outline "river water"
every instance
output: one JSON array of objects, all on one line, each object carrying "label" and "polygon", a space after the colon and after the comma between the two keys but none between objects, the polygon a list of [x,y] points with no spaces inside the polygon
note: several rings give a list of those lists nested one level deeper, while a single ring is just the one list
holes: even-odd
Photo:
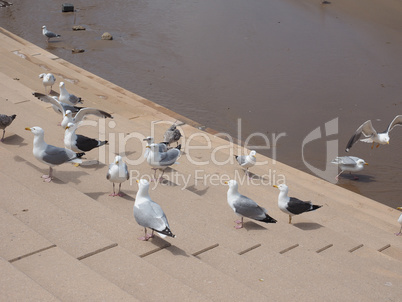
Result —
[{"label": "river water", "polygon": [[[61,13],[61,3],[48,0],[15,1],[12,6],[0,9],[0,26],[45,49],[64,59],[150,100],[188,117],[206,126],[245,140],[253,133],[262,133],[268,141],[258,137],[250,138],[250,144],[270,146],[257,151],[296,168],[319,176],[331,167],[326,165],[337,152],[342,157],[348,139],[363,122],[371,119],[376,130],[383,131],[395,116],[402,113],[402,59],[402,32],[380,25],[372,24],[335,11],[336,3],[321,6],[320,1],[272,0],[155,0],[73,1],[76,13]],[[372,149],[368,144],[358,142],[349,153],[365,159],[369,164],[359,175],[360,180],[354,180],[348,175],[340,179],[338,185],[393,207],[402,205],[401,169],[402,127],[397,127],[391,134],[391,144]],[[48,44],[41,33],[42,24],[63,37]],[[108,31],[114,36],[113,41],[102,41],[99,36]],[[87,30],[78,32],[71,30],[73,25],[83,25]],[[72,54],[71,48],[85,48],[85,53]],[[325,177],[332,182],[335,171],[331,170],[331,178]]]}]

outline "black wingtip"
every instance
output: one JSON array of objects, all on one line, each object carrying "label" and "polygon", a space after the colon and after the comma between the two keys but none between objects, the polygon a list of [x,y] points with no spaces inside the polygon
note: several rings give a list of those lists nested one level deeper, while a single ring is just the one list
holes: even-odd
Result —
[{"label": "black wingtip", "polygon": [[311,211],[318,209],[322,207],[322,205],[312,205],[312,207]]},{"label": "black wingtip", "polygon": [[14,114],[11,116],[11,117],[13,121],[16,117],[16,114]]},{"label": "black wingtip", "polygon": [[276,223],[277,221],[277,220],[273,218],[266,214],[266,217],[262,220],[261,220],[262,222],[271,223]]},{"label": "black wingtip", "polygon": [[86,154],[84,153],[76,153],[77,158],[80,158]]},{"label": "black wingtip", "polygon": [[181,144],[179,144],[175,149],[181,150]]},{"label": "black wingtip", "polygon": [[237,159],[239,157],[236,155],[234,155],[235,159]]}]

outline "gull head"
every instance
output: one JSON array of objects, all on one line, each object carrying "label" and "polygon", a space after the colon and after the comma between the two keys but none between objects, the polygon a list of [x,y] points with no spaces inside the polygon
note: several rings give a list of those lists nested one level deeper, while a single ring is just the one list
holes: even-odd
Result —
[{"label": "gull head", "polygon": [[276,185],[272,186],[277,188],[282,192],[287,192],[288,190],[288,186],[284,184],[278,184],[280,185]]},{"label": "gull head", "polygon": [[46,26],[44,25],[43,24],[42,29],[46,29]]},{"label": "gull head", "polygon": [[149,136],[143,139],[144,142],[145,140],[148,144],[152,144],[154,141],[153,137]]},{"label": "gull head", "polygon": [[65,86],[65,83],[64,82],[60,82],[59,85],[60,88]]},{"label": "gull head", "polygon": [[144,190],[148,191],[149,186],[149,182],[145,179],[141,178],[143,179],[137,180],[136,181],[138,184],[140,190]]},{"label": "gull head", "polygon": [[26,127],[25,130],[30,131],[35,135],[42,135],[44,134],[44,130],[41,128],[36,126],[34,127]]},{"label": "gull head", "polygon": [[76,126],[74,123],[69,122],[65,128],[65,130],[70,129],[75,130]]},{"label": "gull head", "polygon": [[238,185],[237,181],[233,180],[228,180],[230,181],[225,181],[225,185],[226,183],[229,187],[230,188],[236,188],[237,190],[238,186]]},{"label": "gull head", "polygon": [[256,158],[256,151],[254,150],[252,150],[249,155],[252,157]]},{"label": "gull head", "polygon": [[402,207],[397,207],[396,209],[400,211],[402,211]]},{"label": "gull head", "polygon": [[115,156],[114,163],[116,164],[120,164],[118,163],[122,161],[122,157],[120,155],[116,155],[118,156]]},{"label": "gull head", "polygon": [[72,115],[72,111],[71,110],[67,110],[65,113],[66,118],[67,117],[70,117],[71,119]]}]

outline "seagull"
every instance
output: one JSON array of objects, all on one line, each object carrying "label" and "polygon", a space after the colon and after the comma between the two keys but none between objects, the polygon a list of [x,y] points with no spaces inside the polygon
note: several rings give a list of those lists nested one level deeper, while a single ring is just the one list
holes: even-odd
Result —
[{"label": "seagull", "polygon": [[24,129],[30,131],[34,134],[33,147],[33,154],[36,159],[41,162],[49,166],[49,174],[41,176],[45,182],[50,182],[52,179],[52,173],[53,171],[52,167],[58,165],[69,162],[77,164],[83,163],[80,158],[86,153],[76,153],[71,150],[63,148],[56,147],[52,145],[48,145],[44,140],[44,130],[39,127],[34,127],[28,128],[28,127]]},{"label": "seagull", "polygon": [[256,151],[254,150],[252,150],[249,155],[245,155],[239,156],[235,155],[234,154],[235,158],[240,166],[246,169],[246,174],[247,176],[249,172],[248,169],[256,164]]},{"label": "seagull", "polygon": [[169,145],[172,143],[176,142],[178,147],[178,142],[182,135],[181,135],[180,131],[176,128],[176,124],[174,124],[164,133],[164,137],[163,142]]},{"label": "seagull", "polygon": [[[402,213],[398,219],[398,222],[401,226],[401,227],[398,233],[395,233],[396,236],[398,236],[402,235],[402,215]],[[398,210],[402,211],[402,207],[397,207]]]},{"label": "seagull", "polygon": [[74,113],[76,113],[80,110],[84,108],[83,107],[73,106],[59,101],[57,97],[55,96],[51,96],[36,92],[32,94],[37,98],[46,103],[52,104],[53,109],[56,113],[60,113],[64,116],[66,114],[67,110],[69,110]]},{"label": "seagull", "polygon": [[63,119],[61,123],[61,126],[65,129],[69,122],[77,125],[88,115],[94,115],[103,118],[109,118],[113,119],[112,115],[104,111],[98,109],[92,108],[86,107],[88,108],[83,108],[76,112],[75,116],[73,118],[73,112],[70,110],[66,110],[64,116],[63,114]]},{"label": "seagull", "polygon": [[[338,181],[340,175],[345,171],[351,172],[349,173],[356,172],[363,170],[364,166],[369,164],[364,161],[366,160],[357,157],[351,156],[343,156],[341,157],[337,157],[330,163],[335,164],[337,164],[341,170],[341,172],[335,177]],[[356,180],[360,179],[356,176],[354,176],[354,179]]]},{"label": "seagull", "polygon": [[78,126],[72,123],[69,123],[65,129],[64,144],[66,148],[71,150],[77,153],[87,152],[92,150],[92,149],[100,147],[108,143],[108,141],[101,141],[97,139],[90,138],[82,135],[76,134],[75,132]]},{"label": "seagull", "polygon": [[291,224],[292,216],[301,214],[302,213],[315,210],[323,206],[314,205],[310,202],[306,202],[298,199],[294,197],[288,197],[288,186],[284,184],[279,184],[278,186],[274,185],[273,187],[279,188],[280,192],[278,198],[278,205],[280,210],[289,215],[289,224]]},{"label": "seagull", "polygon": [[[159,152],[167,152],[168,148],[166,143],[159,143],[158,146]],[[147,137],[142,140],[147,142],[147,146],[149,146],[154,143],[154,138],[150,136]],[[150,151],[150,149],[148,148],[145,149],[144,158],[147,158]]]},{"label": "seagull", "polygon": [[10,116],[2,114],[0,114],[0,129],[4,130],[3,131],[3,134],[1,139],[0,140],[2,142],[4,141],[5,131],[6,127],[7,127],[13,122],[16,117],[16,115],[15,114]]},{"label": "seagull", "polygon": [[42,26],[42,34],[47,38],[47,42],[49,42],[49,39],[52,38],[56,38],[56,37],[58,38],[62,35],[56,34],[54,33],[48,30],[47,30],[46,26]]},{"label": "seagull", "polygon": [[83,103],[83,100],[79,97],[78,97],[73,94],[68,93],[67,89],[65,88],[65,84],[64,82],[60,82],[59,86],[60,88],[60,92],[59,101],[62,102],[69,104],[73,106],[74,106],[78,103]]},{"label": "seagull", "polygon": [[372,125],[371,120],[369,120],[364,123],[357,129],[355,133],[350,139],[346,147],[346,152],[349,152],[350,148],[359,140],[362,134],[367,138],[361,139],[361,141],[368,143],[372,143],[371,149],[373,149],[376,142],[378,148],[380,144],[389,144],[390,137],[389,136],[389,132],[396,126],[402,125],[402,115],[397,115],[389,125],[385,131],[379,133],[374,129]]},{"label": "seagull", "polygon": [[236,225],[235,228],[238,229],[243,228],[243,217],[245,217],[259,221],[267,223],[276,223],[277,221],[273,218],[268,215],[266,209],[261,207],[255,202],[246,196],[242,195],[238,192],[238,183],[234,180],[230,180],[224,183],[230,185],[227,194],[227,200],[229,205],[237,215],[241,217],[241,220],[235,220]]},{"label": "seagull", "polygon": [[55,76],[53,74],[49,73],[43,73],[39,75],[40,76],[38,77],[43,79],[42,82],[45,88],[45,93],[47,93],[47,86],[51,86],[49,87],[51,88],[49,94],[52,90],[52,87],[54,84],[56,80]]},{"label": "seagull", "polygon": [[[171,231],[168,222],[167,218],[161,207],[156,203],[152,201],[149,195],[149,182],[144,179],[137,180],[139,188],[137,192],[133,209],[134,217],[136,221],[139,225],[144,227],[145,236],[137,239],[141,240],[146,241],[154,237],[154,231],[156,231],[160,237],[164,238],[168,236],[175,238],[175,235]],[[147,235],[147,228],[152,229],[152,233]]]},{"label": "seagull", "polygon": [[154,180],[156,175],[156,170],[159,169],[163,171],[161,177],[160,175],[160,179],[161,179],[164,173],[165,169],[174,164],[179,157],[181,153],[180,152],[181,145],[175,148],[171,149],[170,149],[166,152],[159,152],[159,148],[158,144],[152,144],[148,146],[145,147],[150,149],[147,159],[148,164],[155,170],[154,176]]},{"label": "seagull", "polygon": [[[111,196],[119,196],[121,197],[125,195],[120,191],[121,189],[121,184],[125,181],[129,179],[129,172],[127,166],[123,161],[121,156],[117,155],[114,160],[114,162],[109,165],[109,168],[107,173],[106,178],[113,183],[113,193],[108,195]],[[115,193],[115,183],[119,183],[119,188],[117,193]]]}]

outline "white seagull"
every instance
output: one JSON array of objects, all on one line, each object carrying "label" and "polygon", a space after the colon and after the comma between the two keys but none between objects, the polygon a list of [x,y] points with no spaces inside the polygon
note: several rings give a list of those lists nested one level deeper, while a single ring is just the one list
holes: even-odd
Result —
[{"label": "white seagull", "polygon": [[[401,227],[398,233],[395,233],[396,236],[398,236],[402,235],[402,215],[402,213],[398,219],[398,222],[401,226]],[[402,207],[397,207],[398,210],[402,211]]]},{"label": "white seagull", "polygon": [[234,179],[224,183],[229,185],[229,188],[227,192],[227,201],[229,205],[237,215],[241,217],[241,219],[235,221],[236,225],[235,228],[239,229],[243,227],[243,217],[245,217],[259,221],[267,223],[276,223],[277,221],[273,218],[268,215],[266,209],[261,207],[255,202],[251,199],[243,195],[238,192],[238,184]]},{"label": "white seagull", "polygon": [[[345,171],[350,172],[351,175],[352,173],[353,172],[358,172],[364,169],[364,165],[368,165],[369,164],[364,161],[366,160],[357,157],[351,156],[343,156],[341,157],[337,157],[330,163],[338,165],[341,170],[341,172],[335,177],[338,181],[340,175]],[[359,178],[356,176],[354,176],[354,179],[356,180]]]},{"label": "white seagull", "polygon": [[52,87],[54,84],[56,80],[55,76],[53,74],[49,73],[43,73],[39,75],[39,78],[41,78],[45,89],[45,93],[47,93],[47,87],[50,86],[50,89],[49,94],[52,90]]},{"label": "white seagull", "polygon": [[69,122],[77,125],[88,115],[94,115],[103,118],[109,118],[113,119],[112,115],[104,111],[95,108],[91,108],[87,107],[88,108],[82,108],[77,112],[76,113],[74,117],[73,116],[73,112],[70,110],[66,110],[64,116],[63,114],[63,119],[61,123],[61,126],[65,129]]},{"label": "white seagull", "polygon": [[47,39],[47,41],[48,43],[50,38],[54,38],[58,37],[57,38],[61,37],[61,35],[57,34],[54,33],[48,30],[47,30],[46,26],[42,26],[42,33]]},{"label": "white seagull", "polygon": [[73,124],[74,123],[69,123],[65,129],[64,144],[66,148],[71,150],[77,153],[87,152],[92,150],[92,149],[100,147],[108,143],[108,141],[101,141],[97,139],[90,138],[82,135],[76,134],[77,125]]},{"label": "white seagull", "polygon": [[372,143],[371,149],[375,148],[374,147],[375,143],[377,143],[377,148],[381,144],[389,144],[390,137],[389,136],[389,132],[396,126],[402,125],[402,115],[397,115],[388,126],[384,132],[377,133],[377,132],[372,125],[371,120],[369,120],[364,123],[357,129],[355,133],[350,139],[346,147],[346,152],[350,152],[349,151],[355,142],[356,143],[360,138],[362,134],[367,138],[361,139],[361,142]]},{"label": "white seagull", "polygon": [[234,155],[238,163],[241,167],[245,168],[246,175],[250,174],[249,173],[248,169],[254,166],[256,162],[256,152],[257,151],[253,150],[247,155],[244,155],[240,156]]},{"label": "white seagull", "polygon": [[69,104],[73,106],[77,105],[77,103],[83,103],[83,100],[79,97],[75,96],[74,94],[70,94],[65,87],[65,83],[64,82],[60,82],[59,86],[60,88],[60,92],[59,101],[62,102]]},{"label": "white seagull", "polygon": [[[109,168],[106,177],[109,181],[113,183],[113,193],[109,194],[109,196],[119,196],[121,197],[125,195],[121,192],[121,184],[125,181],[129,179],[129,173],[127,165],[123,161],[121,156],[117,155],[114,160],[114,162],[109,165]],[[119,188],[117,194],[115,191],[115,183],[119,183]]]},{"label": "white seagull", "polygon": [[[134,217],[137,223],[144,228],[145,236],[137,239],[141,240],[146,241],[153,237],[154,237],[154,231],[156,231],[160,237],[164,238],[168,236],[175,238],[175,235],[171,232],[167,218],[161,207],[150,198],[149,193],[149,183],[146,179],[137,180],[139,188],[137,192],[133,209]],[[147,228],[152,229],[152,233],[147,235]]]},{"label": "white seagull", "polygon": [[[163,143],[159,143],[158,146],[159,152],[167,152],[168,148],[167,149],[167,144]],[[154,143],[154,138],[150,136],[147,137],[142,140],[147,142],[147,146],[149,146]],[[150,150],[150,148],[145,148],[144,157],[145,158],[147,158],[149,154]]]},{"label": "white seagull", "polygon": [[86,153],[76,153],[71,150],[63,148],[52,146],[54,145],[48,145],[44,140],[44,130],[39,127],[34,127],[28,128],[28,127],[24,129],[30,131],[34,134],[33,147],[33,154],[36,159],[41,162],[49,166],[49,175],[43,175],[42,177],[46,182],[50,182],[52,179],[52,174],[53,170],[52,167],[58,165],[69,162],[77,164],[83,163],[80,158]]},{"label": "white seagull", "polygon": [[159,152],[159,148],[158,144],[152,144],[148,146],[145,147],[150,149],[150,152],[148,154],[147,161],[150,166],[155,170],[154,176],[154,180],[156,176],[156,170],[158,169],[162,170],[162,175],[161,173],[160,179],[162,178],[166,168],[176,163],[176,161],[179,157],[181,153],[180,150],[180,145],[176,148],[169,149],[167,152]]},{"label": "white seagull", "polygon": [[280,191],[278,198],[278,206],[280,210],[289,215],[289,224],[291,224],[292,216],[301,214],[302,213],[315,210],[323,206],[314,205],[310,202],[306,202],[298,199],[294,197],[288,197],[288,186],[284,184],[277,185],[272,186],[278,188]]}]

